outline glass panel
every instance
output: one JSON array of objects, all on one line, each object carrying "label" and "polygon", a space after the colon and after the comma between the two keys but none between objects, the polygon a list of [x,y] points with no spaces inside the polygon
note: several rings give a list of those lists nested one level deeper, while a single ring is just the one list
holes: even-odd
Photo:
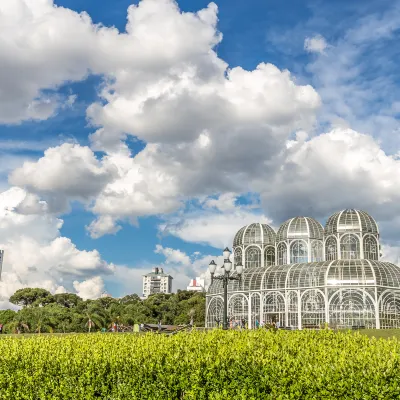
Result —
[{"label": "glass panel", "polygon": [[372,236],[368,236],[364,237],[363,245],[364,249],[364,258],[370,260],[378,260],[378,248],[376,239]]},{"label": "glass panel", "polygon": [[326,260],[329,261],[336,260],[337,258],[337,242],[335,237],[331,237],[327,239],[325,245]]},{"label": "glass panel", "polygon": [[284,243],[280,243],[278,246],[278,264],[281,265],[287,264],[287,251],[286,244]]},{"label": "glass panel", "polygon": [[256,268],[261,267],[261,250],[257,247],[248,247],[245,251],[245,267],[248,268]]},{"label": "glass panel", "polygon": [[312,243],[312,248],[311,261],[314,262],[318,262],[323,261],[323,246],[322,241],[318,240],[314,240]]},{"label": "glass panel", "polygon": [[373,302],[365,290],[357,289],[342,289],[334,294],[330,302],[329,311],[330,324],[335,328],[341,329],[346,328],[350,328],[354,326],[364,326],[367,328],[376,328],[375,311]]},{"label": "glass panel", "polygon": [[341,259],[360,259],[359,239],[356,235],[352,234],[346,234],[341,237],[341,247],[340,245],[341,253]]},{"label": "glass panel", "polygon": [[291,243],[291,263],[307,263],[308,261],[308,248],[307,243],[301,240],[298,240]]},{"label": "glass panel", "polygon": [[265,249],[264,254],[264,264],[266,267],[275,265],[275,248],[271,246],[269,246]]}]

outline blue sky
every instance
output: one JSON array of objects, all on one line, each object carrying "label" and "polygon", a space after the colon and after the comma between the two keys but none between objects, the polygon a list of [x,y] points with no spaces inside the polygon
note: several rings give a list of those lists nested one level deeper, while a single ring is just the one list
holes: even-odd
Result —
[{"label": "blue sky", "polygon": [[[251,0],[244,2],[222,0],[218,2],[218,22],[214,34],[223,33],[223,40],[199,39],[187,27],[186,38],[175,37],[182,49],[177,54],[176,68],[196,67],[196,79],[209,80],[204,91],[210,90],[213,61],[209,58],[211,50],[233,70],[237,72],[235,84],[251,78],[254,96],[237,89],[228,96],[228,102],[237,95],[239,121],[224,115],[225,108],[209,97],[192,112],[192,98],[171,107],[163,103],[168,115],[175,114],[172,122],[163,114],[158,117],[163,129],[156,124],[160,107],[136,122],[127,112],[135,107],[135,96],[176,73],[166,67],[154,73],[156,66],[176,61],[160,55],[163,47],[154,49],[155,64],[150,67],[151,49],[140,79],[136,83],[136,59],[144,50],[124,46],[123,40],[105,32],[116,51],[121,47],[121,53],[95,53],[93,49],[101,40],[100,35],[88,40],[86,49],[71,37],[71,43],[56,34],[60,22],[52,24],[53,15],[36,5],[42,20],[29,20],[23,33],[34,39],[27,41],[26,60],[17,40],[7,47],[11,67],[0,80],[0,104],[12,104],[17,114],[0,113],[0,190],[18,187],[50,204],[47,217],[37,214],[34,218],[58,218],[64,221],[56,236],[67,238],[81,251],[98,251],[103,263],[115,265],[120,272],[102,274],[103,265],[70,278],[57,276],[50,286],[65,282],[68,290],[77,282],[101,274],[106,290],[116,296],[140,289],[140,273],[158,264],[177,276],[175,289],[184,287],[189,279],[205,270],[210,257],[219,255],[221,246],[229,245],[235,229],[252,220],[263,220],[277,227],[285,219],[297,213],[307,213],[324,222],[329,215],[340,208],[364,208],[376,217],[383,228],[382,235],[388,246],[388,256],[397,257],[398,240],[394,233],[397,225],[397,195],[388,182],[400,180],[397,158],[400,141],[398,119],[400,112],[398,61],[399,55],[400,3],[396,1],[269,1]],[[76,144],[89,150],[98,161],[98,173],[108,182],[87,195],[77,189],[58,185],[67,175],[52,179],[54,189],[44,183],[51,164],[39,164],[47,148],[58,148],[64,143]],[[124,203],[120,211],[110,210],[122,195],[116,187],[129,179],[125,176],[112,187],[111,175],[124,164],[105,161],[116,149],[97,144],[91,135],[103,127],[114,145],[120,140],[131,153],[124,161],[138,163],[147,171],[156,171],[170,183],[153,193],[159,181],[148,181],[135,187],[135,193],[147,186],[143,193]],[[59,0],[54,3],[74,14],[59,14],[62,20],[86,11],[93,23],[118,29],[120,36],[125,33],[127,10],[132,1]],[[183,149],[179,142],[191,146],[184,124],[189,124],[188,135],[208,136],[219,146],[208,151],[216,156],[211,161]],[[38,100],[55,105],[53,110],[32,118],[23,104]],[[240,71],[254,71],[260,63],[273,64],[280,72],[265,71],[265,81],[242,76]],[[206,1],[181,0],[177,2],[181,13],[196,13],[209,5]],[[102,215],[112,219],[113,226],[97,237],[87,227]],[[12,80],[27,79],[32,75],[33,92],[13,86]],[[246,157],[228,141],[225,150],[223,138],[242,141]],[[125,212],[122,208],[145,197],[143,208]],[[200,29],[206,38],[213,24],[207,19]],[[16,30],[26,14],[22,14],[6,28]],[[148,143],[158,146],[158,155],[148,154]],[[46,34],[34,36],[47,18]],[[57,48],[69,61],[57,63]],[[1,98],[2,91],[12,93],[13,102]],[[55,261],[50,261],[41,279],[45,280]],[[259,114],[256,97],[266,108]],[[10,5],[8,11],[15,14],[21,11]],[[108,201],[110,190],[120,193]],[[26,160],[32,163],[30,169],[21,167]],[[183,75],[172,80],[177,88]],[[0,39],[11,32],[0,29]],[[285,79],[285,70],[290,71],[290,84]],[[113,94],[106,96],[102,90],[111,88]],[[160,20],[172,18],[172,14],[161,15]],[[185,40],[200,49],[187,48]],[[232,223],[223,230],[224,218]],[[3,269],[12,273],[13,263]],[[185,103],[189,104],[187,111],[180,113]],[[151,46],[140,36],[144,47]],[[212,109],[220,120],[215,123]],[[60,209],[50,210],[54,202]],[[141,271],[129,275],[128,270]],[[203,123],[210,116],[210,125]],[[18,168],[12,179],[7,178]],[[142,0],[150,4],[157,0]],[[150,31],[158,26],[148,25]]]}]

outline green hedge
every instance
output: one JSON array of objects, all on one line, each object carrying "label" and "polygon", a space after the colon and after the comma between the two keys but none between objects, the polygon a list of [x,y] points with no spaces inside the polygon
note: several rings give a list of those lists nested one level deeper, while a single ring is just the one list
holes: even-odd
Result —
[{"label": "green hedge", "polygon": [[227,331],[215,330],[210,332],[182,333],[171,337],[154,334],[139,335],[129,334],[86,334],[61,336],[45,336],[25,338],[1,338],[0,343],[0,399],[5,400],[71,399],[76,400],[111,399],[197,399],[395,399],[400,398],[400,341],[371,339],[356,333],[336,333],[331,331],[267,332],[262,330],[254,331]]}]

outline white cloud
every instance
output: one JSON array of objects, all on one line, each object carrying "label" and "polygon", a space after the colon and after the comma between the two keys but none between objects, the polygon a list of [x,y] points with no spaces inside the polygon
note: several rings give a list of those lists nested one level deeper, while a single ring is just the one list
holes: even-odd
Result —
[{"label": "white cloud", "polygon": [[178,215],[174,215],[167,218],[165,222],[159,225],[159,230],[162,235],[173,235],[185,241],[190,242],[206,244],[222,250],[227,246],[231,248],[234,236],[240,228],[251,223],[257,222],[271,224],[272,221],[265,215],[249,207],[239,205],[232,209],[221,212],[217,210],[210,209],[202,210],[194,210]]},{"label": "white cloud", "polygon": [[72,282],[78,296],[85,300],[88,299],[95,299],[99,298],[104,291],[104,283],[101,277],[97,276],[81,282],[76,281]]},{"label": "white cloud", "polygon": [[328,46],[328,45],[324,37],[320,35],[316,35],[313,37],[307,37],[304,42],[304,49],[309,52],[312,53],[317,53],[324,54],[325,50]]},{"label": "white cloud", "polygon": [[308,215],[316,217],[324,217],[336,210],[347,208],[361,208],[369,212],[379,220],[384,220],[396,215],[400,210],[399,204],[400,196],[397,189],[400,184],[400,160],[393,156],[388,155],[380,148],[379,143],[370,136],[348,129],[339,128],[306,141],[293,142],[288,151],[287,159],[283,164],[279,171],[267,185],[261,180],[254,188],[261,193],[264,206],[268,208],[269,212],[280,220],[296,215]]},{"label": "white cloud", "polygon": [[42,195],[50,194],[57,199],[61,199],[61,203],[65,205],[66,199],[79,199],[84,201],[99,193],[103,188],[107,182],[111,180],[116,173],[116,169],[110,166],[104,167],[96,158],[90,149],[73,143],[65,143],[60,146],[50,148],[45,151],[44,156],[35,162],[28,161],[11,173],[9,179],[11,184],[26,188],[30,191],[43,194]]},{"label": "white cloud", "polygon": [[211,198],[206,200],[204,205],[208,208],[216,207],[215,208],[221,211],[227,211],[232,210],[235,208],[235,204],[237,196],[235,193],[227,192],[229,193],[224,193],[220,195],[216,198]]},{"label": "white cloud", "polygon": [[95,220],[90,223],[86,228],[92,238],[95,239],[99,238],[107,234],[116,234],[121,228],[121,226],[116,225],[116,222],[114,218],[108,215],[102,215]]},{"label": "white cloud", "polygon": [[386,244],[382,244],[381,246],[381,250],[382,256],[381,260],[393,263],[397,265],[400,265],[400,247],[398,246],[394,246]]},{"label": "white cloud", "polygon": [[183,252],[182,251],[170,248],[164,248],[164,247],[160,245],[156,245],[155,253],[156,253],[164,255],[166,259],[165,263],[167,264],[174,263],[186,265],[190,265],[190,258]]},{"label": "white cloud", "polygon": [[[36,82],[31,92],[20,95],[26,99],[36,96],[40,88],[54,86],[66,80],[80,80],[90,72],[104,74],[106,81],[101,93],[103,104],[93,104],[88,110],[88,118],[100,129],[91,137],[94,150],[106,150],[108,154],[100,162],[87,147],[67,144],[49,149],[39,161],[27,163],[10,174],[10,182],[45,198],[50,210],[56,212],[65,211],[69,200],[77,199],[86,203],[96,197],[92,209],[97,218],[88,228],[93,237],[116,232],[118,219],[135,223],[137,217],[175,212],[187,198],[215,193],[247,191],[257,173],[273,173],[288,138],[293,131],[312,129],[320,102],[319,96],[312,87],[298,85],[288,71],[282,71],[273,65],[262,63],[252,72],[239,67],[230,69],[213,49],[223,39],[217,28],[217,6],[213,3],[196,13],[182,13],[173,0],[142,0],[138,6],[129,7],[126,33],[93,25],[89,17],[54,5],[50,0],[35,4],[27,1],[18,0],[14,6],[3,6],[2,10],[7,22],[3,35],[17,22],[24,27],[18,37],[26,40],[24,54],[30,54],[18,67],[32,70],[29,60],[34,60],[44,68],[30,71]],[[146,148],[133,158],[119,140],[126,135],[134,135],[147,142]],[[9,37],[7,60],[11,65],[22,56],[15,34]],[[6,73],[7,82],[15,81]],[[35,57],[39,49],[41,57]]]},{"label": "white cloud", "polygon": [[396,62],[398,55],[394,44],[398,39],[400,24],[400,9],[397,2],[393,2],[386,8],[366,15],[364,11],[358,18],[353,15],[339,22],[348,29],[338,29],[334,36],[336,40],[324,50],[324,57],[316,57],[307,68],[314,86],[322,97],[323,105],[319,119],[321,124],[331,124],[336,127],[338,122],[358,131],[370,134],[381,139],[381,145],[387,152],[397,151],[400,141],[398,118],[396,107],[399,98],[398,81],[400,77]]},{"label": "white cloud", "polygon": [[47,213],[47,204],[35,196],[28,194],[22,189],[14,187],[0,194],[0,249],[5,250],[2,278],[0,285],[0,300],[5,301],[18,289],[24,287],[42,287],[54,292],[58,292],[72,289],[72,282],[76,280],[82,280],[101,274],[113,274],[115,266],[104,261],[97,250],[90,251],[78,250],[69,238],[59,236],[63,221],[51,214]]},{"label": "white cloud", "polygon": [[[144,0],[137,6],[133,5],[128,8],[127,33],[120,34],[116,29],[93,24],[88,14],[84,12],[79,14],[69,9],[54,5],[52,0],[17,0],[10,2],[1,2],[0,7],[0,51],[2,55],[2,72],[0,76],[0,121],[7,123],[16,123],[27,119],[42,120],[54,115],[60,107],[72,105],[74,97],[61,96],[54,91],[66,81],[82,81],[89,73],[121,75],[127,66],[149,71],[150,75],[156,71],[159,63],[173,65],[177,59],[188,59],[201,48],[205,51],[220,40],[213,27],[216,23],[216,7],[214,3],[197,14],[187,13],[180,15],[176,3],[171,0]],[[187,39],[182,41],[181,35]]]},{"label": "white cloud", "polygon": [[[366,44],[391,36],[400,20],[397,14],[385,14],[382,19],[370,18],[347,32],[345,36],[330,47],[322,36],[307,37],[304,47],[309,51],[325,52],[325,57],[317,57],[310,68],[325,100],[323,120],[336,124],[337,129],[317,137],[312,135],[321,98],[312,87],[300,85],[290,73],[263,62],[250,72],[240,67],[231,68],[215,53],[215,46],[223,39],[217,28],[217,8],[213,3],[197,13],[182,13],[175,2],[168,0],[144,0],[128,9],[127,33],[93,25],[88,16],[54,5],[49,1],[19,1],[0,6],[5,23],[0,25],[0,37],[8,37],[5,61],[6,68],[0,80],[0,88],[11,86],[9,93],[20,93],[21,103],[9,100],[17,114],[7,111],[0,116],[15,121],[25,118],[30,103],[41,97],[40,89],[54,87],[66,80],[82,80],[89,72],[104,74],[105,80],[100,103],[93,104],[87,111],[88,119],[99,129],[91,136],[92,148],[69,144],[50,148],[38,162],[28,162],[11,174],[10,181],[46,199],[46,211],[35,199],[27,197],[20,206],[20,214],[41,213],[62,209],[71,198],[83,201],[98,218],[87,227],[93,238],[119,231],[118,221],[124,220],[136,223],[139,216],[160,215],[176,212],[186,200],[201,197],[211,210],[167,217],[163,229],[183,239],[225,247],[240,226],[258,220],[268,222],[268,217],[235,206],[234,193],[258,192],[261,196],[266,213],[278,220],[298,214],[321,217],[344,207],[362,207],[383,219],[398,211],[398,160],[382,152],[379,141],[345,127],[366,113],[364,100],[384,93],[387,107],[379,122],[393,133],[396,126],[393,116],[397,109],[386,80],[376,79],[370,87],[357,80],[358,87],[351,84],[364,75],[357,63]],[[133,157],[121,141],[127,135],[136,136],[148,143],[144,150]],[[12,79],[16,71],[32,71],[32,80],[26,73],[22,81]],[[99,161],[92,150],[106,150],[106,155]],[[16,31],[27,49],[23,54]],[[71,105],[74,99],[70,97],[64,102]],[[21,31],[9,28],[22,25]],[[294,132],[297,139],[289,141]],[[40,67],[31,65],[33,59]]]}]

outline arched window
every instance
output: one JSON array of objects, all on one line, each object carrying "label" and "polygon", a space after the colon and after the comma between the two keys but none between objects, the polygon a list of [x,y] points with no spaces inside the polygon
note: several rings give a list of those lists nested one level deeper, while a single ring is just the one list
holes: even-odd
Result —
[{"label": "arched window", "polygon": [[326,260],[329,261],[336,260],[337,258],[337,242],[335,237],[331,237],[326,240],[325,247]]},{"label": "arched window", "polygon": [[287,264],[287,251],[286,244],[284,243],[280,243],[278,246],[278,251],[277,249],[278,257],[278,265],[282,265]]},{"label": "arched window", "polygon": [[347,234],[343,236],[342,235],[340,248],[341,250],[341,259],[360,259],[359,241],[358,237],[353,234]]},{"label": "arched window", "polygon": [[240,248],[236,248],[234,251],[234,263],[235,267],[237,265],[242,264],[242,249]]},{"label": "arched window", "polygon": [[378,250],[377,241],[371,236],[366,236],[364,239],[363,243],[364,247],[364,257],[365,259],[374,260],[378,260]]},{"label": "arched window", "polygon": [[308,261],[308,252],[307,245],[304,241],[300,240],[295,240],[291,245],[291,255],[290,253],[291,259],[291,263],[307,263]]},{"label": "arched window", "polygon": [[261,267],[261,250],[257,247],[248,247],[245,252],[245,266],[246,268],[250,268]]},{"label": "arched window", "polygon": [[323,245],[321,241],[320,240],[316,240],[312,242],[312,254],[311,260],[312,262],[316,262],[323,261]]},{"label": "arched window", "polygon": [[275,265],[275,248],[271,246],[269,246],[265,249],[264,254],[264,266],[271,266]]}]

